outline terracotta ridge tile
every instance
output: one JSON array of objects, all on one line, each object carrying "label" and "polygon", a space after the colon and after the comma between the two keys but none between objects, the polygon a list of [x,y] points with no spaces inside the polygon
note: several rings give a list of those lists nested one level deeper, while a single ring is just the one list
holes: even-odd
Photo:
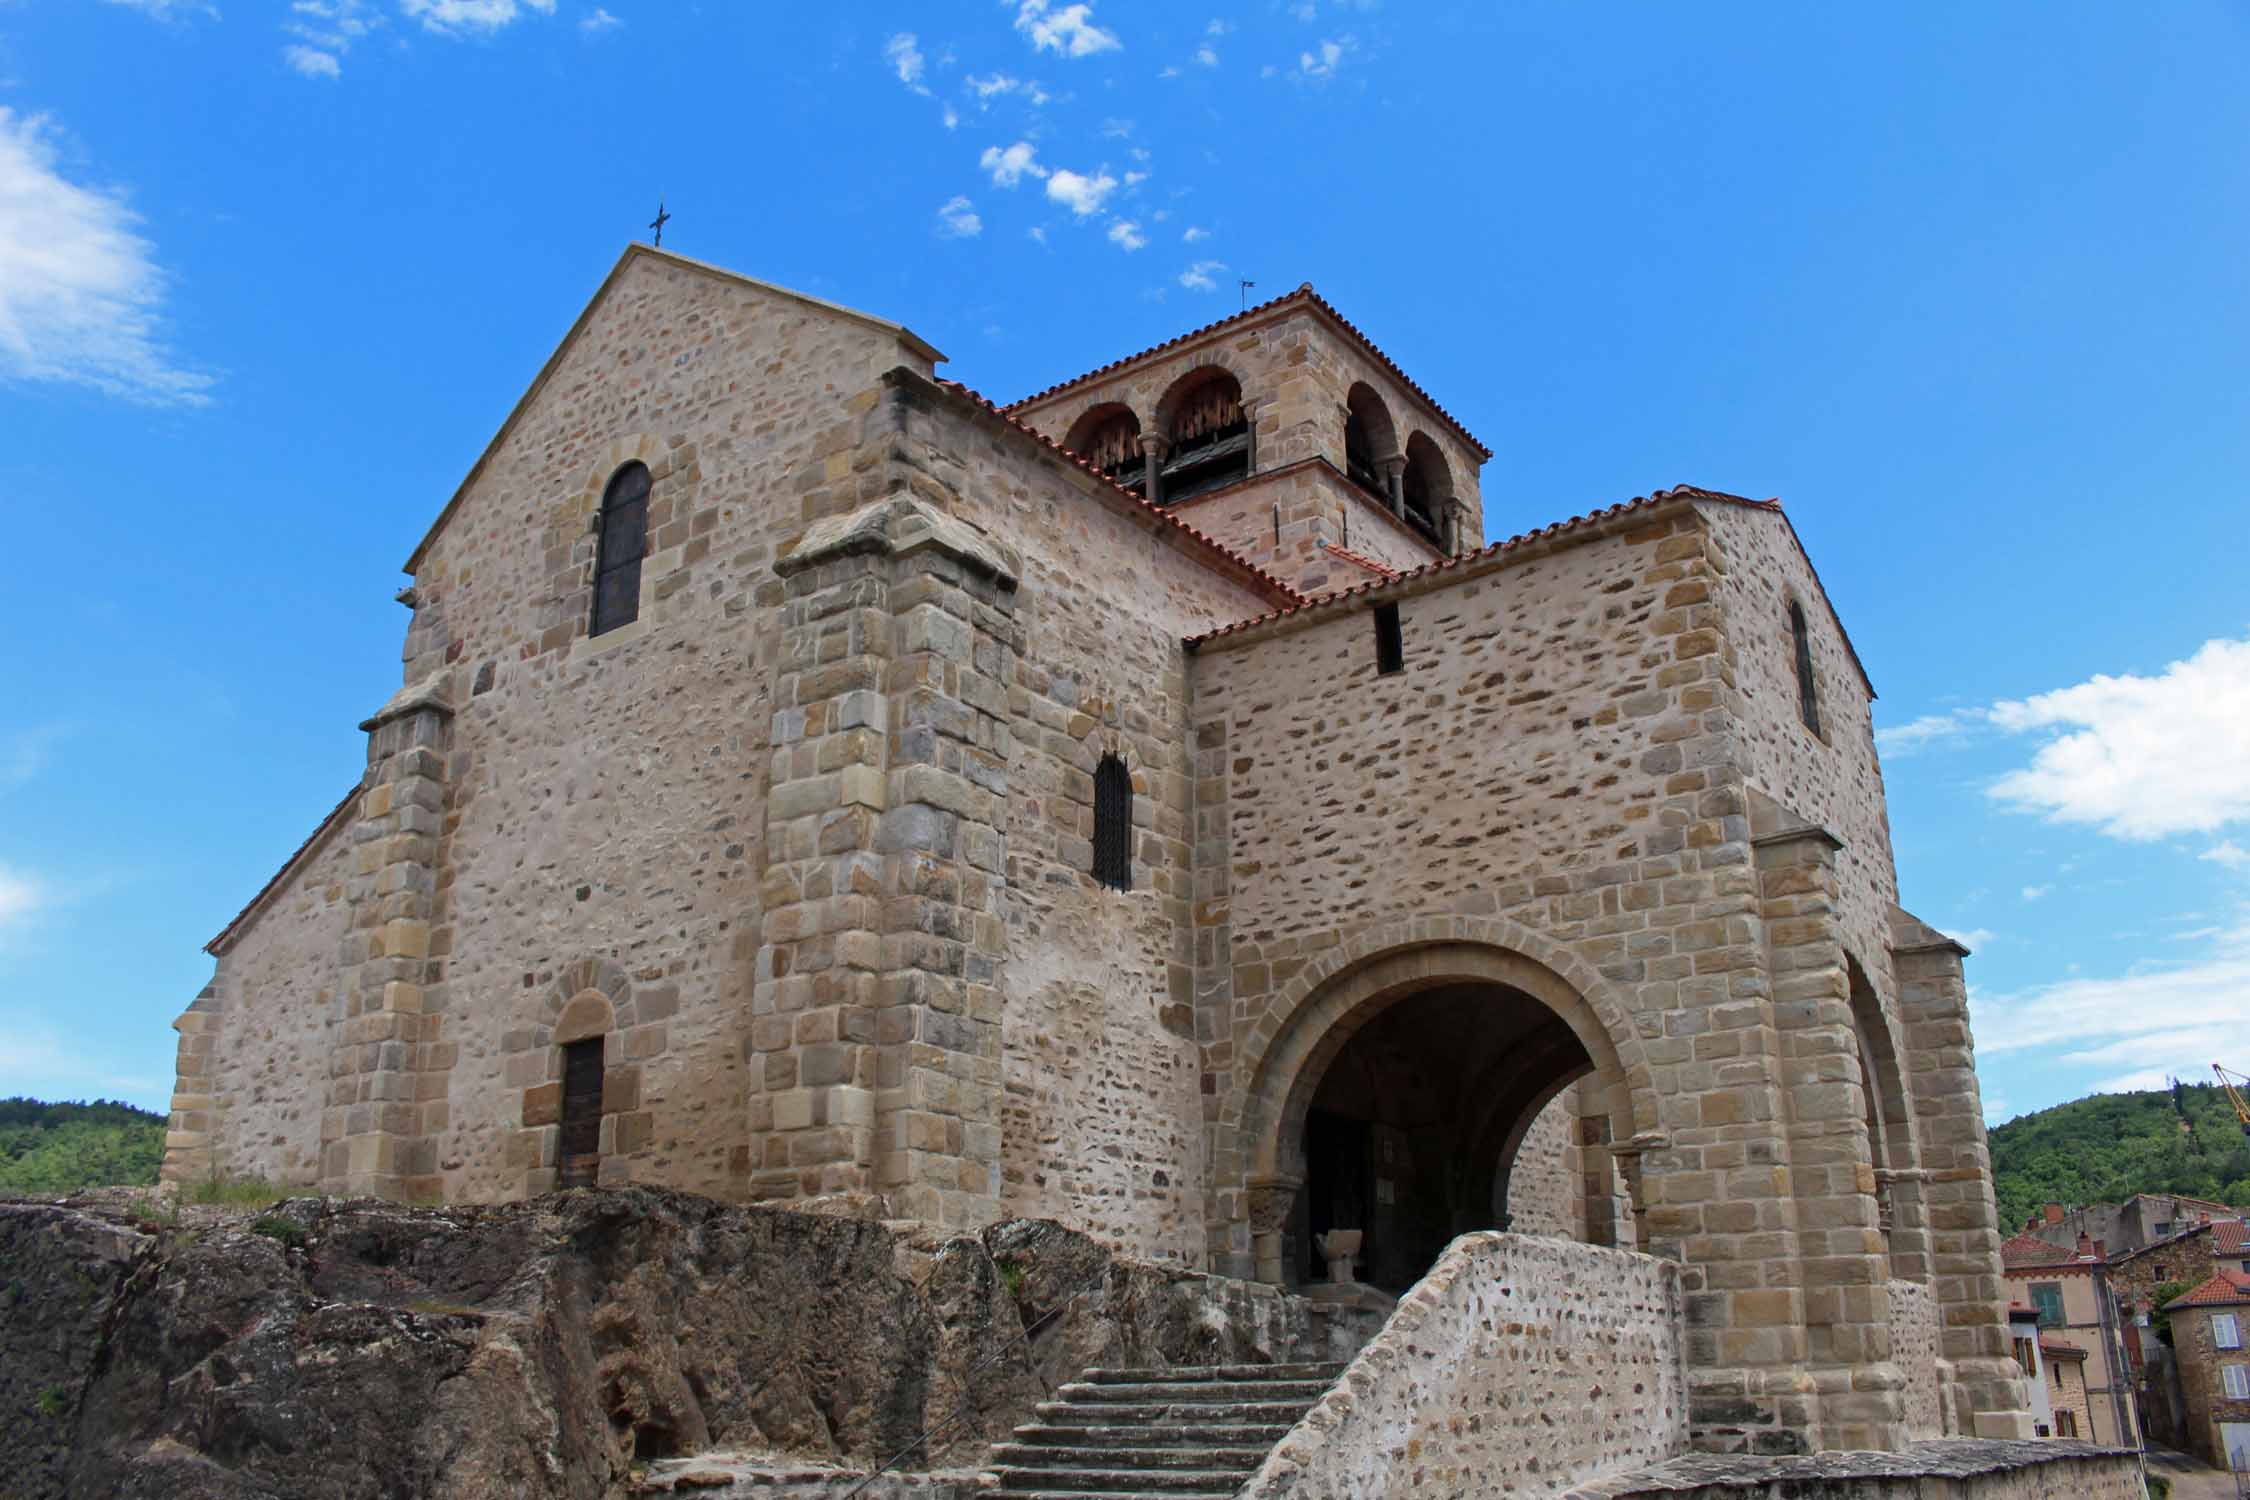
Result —
[{"label": "terracotta ridge tile", "polygon": [[1385,370],[1485,459],[1492,458],[1492,450],[1411,377],[1363,331],[1305,282],[1289,293],[1183,333],[1008,403],[1002,410],[1009,413],[1097,379],[1139,361],[1227,327],[1262,315],[1300,298],[1318,308],[1354,338]]},{"label": "terracotta ridge tile", "polygon": [[1387,577],[1324,594],[1312,601],[1228,624],[1189,638],[1191,644],[1218,638],[1313,609],[1326,607],[1378,588],[1434,575],[1595,523],[1682,499],[1709,499],[1781,513],[1779,500],[1755,500],[1689,485],[1679,485],[1564,520],[1470,551],[1397,572]]},{"label": "terracotta ridge tile", "polygon": [[1321,545],[1329,553],[1374,572],[1387,579],[1398,577],[1402,571],[1336,543],[1323,540]]}]

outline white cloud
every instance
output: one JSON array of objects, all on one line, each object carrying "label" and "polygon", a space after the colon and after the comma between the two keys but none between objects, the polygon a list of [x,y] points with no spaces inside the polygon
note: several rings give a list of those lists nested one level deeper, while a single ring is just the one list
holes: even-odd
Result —
[{"label": "white cloud", "polygon": [[367,13],[367,0],[293,0],[290,18],[282,29],[299,40],[283,48],[284,62],[305,78],[334,78],[340,75],[340,60],[356,43],[383,24],[383,17]]},{"label": "white cloud", "polygon": [[884,56],[893,69],[900,82],[920,93],[928,92],[921,82],[925,69],[925,58],[919,50],[916,36],[912,33],[898,33],[889,38],[884,50]]},{"label": "white cloud", "polygon": [[943,107],[941,119],[944,128],[950,131],[956,129],[960,122],[960,117],[956,109],[952,105],[948,104]]},{"label": "white cloud", "polygon": [[1216,67],[1219,61],[1219,57],[1215,49],[1207,44],[1198,48],[1194,55],[1193,60],[1200,65],[1207,67]]},{"label": "white cloud", "polygon": [[2116,838],[2144,841],[2189,832],[2209,833],[2250,818],[2250,641],[2209,640],[2189,659],[2172,663],[2157,677],[2096,675],[2082,684],[1992,707],[1990,721],[2009,732],[2065,731],[2039,748],[2029,765],[2002,778],[1991,788],[1994,798],[2053,821],[2089,824]]},{"label": "white cloud", "polygon": [[1101,133],[1106,138],[1126,139],[1131,136],[1135,128],[1135,123],[1132,119],[1107,118],[1102,122]]},{"label": "white cloud", "polygon": [[1224,263],[1216,260],[1201,260],[1194,263],[1178,276],[1178,283],[1181,287],[1192,290],[1209,291],[1215,290],[1217,284],[1213,273],[1227,269]]},{"label": "white cloud", "polygon": [[1160,79],[1172,79],[1181,76],[1182,69],[1175,65],[1168,65],[1157,74]]},{"label": "white cloud", "polygon": [[79,185],[60,175],[52,127],[44,116],[21,117],[0,106],[0,376],[19,380],[62,381],[153,404],[206,405],[213,377],[180,368],[159,337],[159,315],[168,279],[155,261],[151,244],[134,231],[140,221],[117,192]]},{"label": "white cloud", "polygon": [[1083,2],[1049,12],[1050,0],[1021,0],[1014,26],[1029,39],[1036,50],[1052,50],[1073,59],[1120,48],[1122,44],[1116,34],[1092,23],[1092,6]]},{"label": "white cloud", "polygon": [[1291,7],[1291,14],[1297,20],[1304,23],[1310,23],[1316,16],[1316,5],[1310,0],[1303,1]]},{"label": "white cloud", "polygon": [[335,55],[301,44],[289,44],[283,48],[284,59],[288,66],[304,77],[334,79],[340,77],[340,63]]},{"label": "white cloud", "polygon": [[1986,1096],[1983,1101],[1983,1119],[1988,1129],[2002,1123],[2010,1117],[2010,1104],[2005,1098],[1998,1096]]},{"label": "white cloud", "polygon": [[1970,733],[1985,717],[1981,712],[1957,710],[1946,713],[1923,715],[1904,724],[1877,728],[1874,737],[1878,750],[1888,759],[1902,758],[1939,743],[1958,739]]},{"label": "white cloud", "polygon": [[1353,39],[1348,36],[1340,40],[1321,40],[1316,51],[1302,51],[1298,63],[1298,76],[1311,79],[1323,79],[1333,76],[1346,53],[1353,46]]},{"label": "white cloud", "polygon": [[965,86],[975,93],[980,103],[988,101],[992,98],[1012,93],[1021,87],[1020,80],[998,73],[982,78],[971,75],[964,79]]},{"label": "white cloud", "polygon": [[1118,220],[1113,222],[1107,234],[1108,239],[1128,252],[1137,251],[1148,243],[1137,222],[1128,220]]},{"label": "white cloud", "polygon": [[1041,245],[1045,245],[1047,241],[1047,232],[1045,228],[1040,226],[1034,226],[1027,231],[1028,237]]},{"label": "white cloud", "polygon": [[1990,929],[1977,928],[1960,931],[1950,930],[1942,930],[1942,934],[1965,947],[1975,950],[1981,949],[1993,942],[1997,935]]},{"label": "white cloud", "polygon": [[2027,885],[2021,889],[2021,898],[2023,902],[2028,903],[2036,902],[2052,892],[2054,888],[2050,883],[2039,885]]},{"label": "white cloud", "polygon": [[1124,175],[1123,181],[1126,188],[1130,189],[1147,180],[1150,175],[1147,171],[1129,170]]},{"label": "white cloud", "polygon": [[589,14],[581,19],[578,24],[581,32],[588,35],[595,35],[620,27],[624,24],[623,19],[598,6]]},{"label": "white cloud", "polygon": [[44,884],[26,873],[0,865],[0,931],[19,927],[35,913],[49,904],[50,894]]},{"label": "white cloud", "polygon": [[2246,851],[2228,839],[2199,854],[2199,859],[2218,863],[2230,870],[2238,871],[2250,867],[2250,851]]},{"label": "white cloud", "polygon": [[1212,37],[1224,36],[1234,30],[1234,25],[1222,19],[1214,18],[1207,23],[1205,34]]},{"label": "white cloud", "polygon": [[980,235],[982,228],[981,218],[974,210],[972,202],[966,196],[956,195],[940,207],[938,212],[940,236],[948,238],[965,238]]},{"label": "white cloud", "polygon": [[1035,149],[1029,142],[1019,141],[1006,148],[989,147],[982,153],[978,165],[990,175],[993,185],[1012,189],[1027,174],[1039,178],[1047,178],[1048,172],[1035,161]]},{"label": "white cloud", "polygon": [[1210,230],[1200,226],[1191,226],[1181,235],[1184,243],[1195,243],[1210,237]]},{"label": "white cloud", "polygon": [[2143,1086],[2170,1073],[2183,1075],[2242,1052],[2241,1036],[2250,1023],[2250,917],[2238,917],[2234,926],[2217,933],[2208,953],[2188,962],[2142,964],[2117,977],[2074,978],[2009,995],[1990,996],[1971,990],[1972,1025],[1980,1053],[1988,1055],[2053,1046],[2067,1047],[2059,1062],[2116,1070],[2095,1086],[2104,1092]]},{"label": "white cloud", "polygon": [[171,21],[188,14],[202,14],[218,20],[220,13],[216,7],[201,0],[109,0],[109,3],[126,6],[163,21]]},{"label": "white cloud", "polygon": [[514,22],[522,11],[530,10],[549,15],[555,11],[555,0],[513,0],[400,0],[401,11],[409,18],[418,20],[430,31],[448,35],[466,32],[492,33]]},{"label": "white cloud", "polygon": [[1048,177],[1046,191],[1049,198],[1070,208],[1074,215],[1082,218],[1099,211],[1108,197],[1118,186],[1117,180],[1103,170],[1090,177],[1064,169],[1057,170]]},{"label": "white cloud", "polygon": [[52,748],[70,735],[70,727],[58,722],[0,735],[0,790],[27,783],[43,771],[52,761]]}]

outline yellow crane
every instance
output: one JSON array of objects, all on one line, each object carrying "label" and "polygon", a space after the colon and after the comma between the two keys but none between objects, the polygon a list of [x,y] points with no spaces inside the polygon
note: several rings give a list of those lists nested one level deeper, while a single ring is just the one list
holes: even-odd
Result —
[{"label": "yellow crane", "polygon": [[2240,1073],[2231,1072],[2220,1064],[2213,1063],[2212,1068],[2229,1100],[2245,1134],[2250,1136],[2250,1101],[2246,1101],[2242,1086],[2250,1088],[2250,1077]]}]

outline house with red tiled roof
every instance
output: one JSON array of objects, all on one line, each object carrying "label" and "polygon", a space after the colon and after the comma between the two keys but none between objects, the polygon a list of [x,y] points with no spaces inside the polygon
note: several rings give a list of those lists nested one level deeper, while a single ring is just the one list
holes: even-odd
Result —
[{"label": "house with red tiled roof", "polygon": [[2250,1468],[2250,1351],[2244,1348],[2245,1325],[2250,1319],[2250,1274],[2224,1266],[2163,1306],[2177,1365],[2184,1420],[2185,1446],[2209,1462],[2225,1468]]},{"label": "house with red tiled roof", "polygon": [[[405,552],[400,679],[367,686],[366,748],[334,810],[275,846],[272,879],[211,906],[213,980],[182,1016],[166,1178],[257,1175],[293,1189],[463,1203],[638,1184],[979,1234],[1001,1220],[1051,1220],[1124,1253],[1206,1276],[1289,1327],[1331,1326],[1306,1293],[1377,1309],[1441,1267],[1464,1230],[1534,1235],[1598,1307],[1646,1310],[1666,1443],[1762,1453],[1893,1447],[1936,1435],[2030,1436],[2034,1425],[2011,1342],[1960,946],[1903,907],[1863,663],[1780,501],[1698,484],[1544,501],[1486,481],[1496,453],[1407,369],[1446,329],[1363,329],[1309,287],[1126,355],[1054,342],[1057,380],[1004,406],[941,374],[937,346],[899,323],[640,245],[619,260]],[[2004,1273],[2075,1285],[2086,1268],[2027,1264],[2016,1246]]]},{"label": "house with red tiled roof", "polygon": [[[2141,1428],[2124,1341],[2124,1316],[2111,1282],[2111,1263],[2103,1246],[2084,1235],[2068,1250],[2024,1232],[2003,1241],[2000,1254],[2012,1298],[2035,1309],[2042,1342],[2068,1347],[2079,1364],[2067,1377],[2053,1372],[2054,1359],[2046,1360],[2050,1382],[2073,1380],[2082,1416],[2073,1420],[2079,1435],[2104,1444],[2138,1446]],[[2063,1404],[2053,1401],[2059,1425]]]}]

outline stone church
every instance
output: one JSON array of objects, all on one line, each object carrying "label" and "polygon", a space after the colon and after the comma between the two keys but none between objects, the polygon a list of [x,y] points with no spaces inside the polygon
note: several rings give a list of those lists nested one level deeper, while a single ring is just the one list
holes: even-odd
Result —
[{"label": "stone church", "polygon": [[662,251],[628,248],[406,561],[403,686],[368,717],[366,767],[262,891],[210,943],[216,976],[183,1015],[165,1176],[252,1175],[324,1192],[465,1203],[632,1182],[782,1204],[854,1195],[886,1217],[952,1227],[1051,1217],[1139,1256],[1289,1288],[1322,1279],[1325,1231],[1362,1230],[1362,1281],[1398,1294],[1463,1230],[1503,1228],[1637,1250],[1683,1266],[1685,1370],[1696,1442],[1765,1452],[1894,1447],[1937,1434],[2030,1435],[2009,1329],[1959,947],[1900,908],[1864,667],[1779,504],[1681,486],[1566,519],[1485,514],[1482,443],[1310,285],[1003,406],[935,374],[940,352],[904,327]]}]

